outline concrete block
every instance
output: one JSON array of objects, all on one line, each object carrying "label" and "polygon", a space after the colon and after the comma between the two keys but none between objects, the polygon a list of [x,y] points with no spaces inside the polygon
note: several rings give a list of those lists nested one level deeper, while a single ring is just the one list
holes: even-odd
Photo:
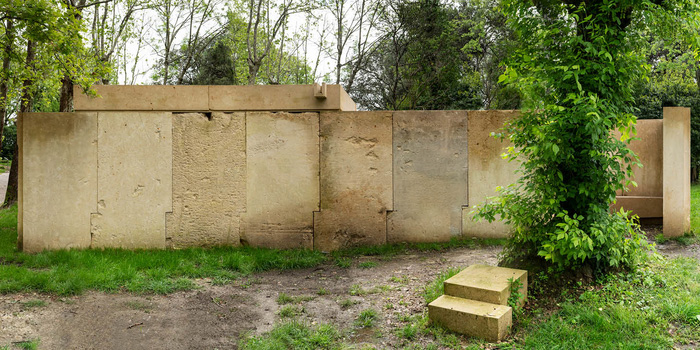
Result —
[{"label": "concrete block", "polygon": [[468,204],[467,191],[467,111],[398,111],[393,113],[393,165],[394,211],[388,214],[388,231],[387,236],[389,242],[426,242],[447,241],[453,236],[460,235],[462,230],[462,207]]},{"label": "concrete block", "polygon": [[629,186],[629,191],[617,194],[623,196],[646,197],[663,197],[663,151],[663,120],[658,119],[656,120],[638,120],[636,127],[638,140],[631,141],[629,147],[638,157],[643,166],[642,168],[633,165],[633,176],[631,179],[637,183],[638,187]]},{"label": "concrete block", "polygon": [[214,111],[334,111],[355,110],[355,104],[340,85],[327,85],[327,95],[325,99],[319,99],[315,97],[314,85],[269,85],[263,86],[250,85],[246,86],[209,86],[209,108]]},{"label": "concrete block", "polygon": [[480,301],[494,304],[507,305],[510,294],[510,278],[520,281],[522,285],[519,290],[522,297],[519,301],[520,306],[525,302],[527,295],[527,271],[522,270],[476,264],[468,267],[459,273],[444,282],[444,288],[445,294],[450,296]]},{"label": "concrete block", "polygon": [[90,213],[96,211],[97,183],[97,113],[28,113],[20,116],[20,125],[19,138],[21,166],[19,176],[21,180],[20,215],[19,223],[22,227],[23,250],[29,252],[38,252],[47,249],[89,248],[90,244]]},{"label": "concrete block", "polygon": [[514,162],[509,162],[501,157],[508,145],[503,143],[491,136],[491,132],[496,132],[502,128],[505,123],[518,115],[519,111],[468,111],[468,187],[469,207],[463,209],[462,222],[462,230],[463,234],[470,237],[487,238],[504,238],[510,236],[510,228],[505,224],[499,221],[489,223],[483,220],[478,222],[473,221],[470,212],[473,206],[483,203],[487,198],[497,194],[495,190],[498,186],[504,187],[516,182],[520,177],[516,172],[520,163]]},{"label": "concrete block", "polygon": [[74,110],[79,111],[167,111],[171,112],[186,111],[209,111],[208,86],[179,85],[175,86],[155,85],[132,85],[128,86],[108,85],[92,85],[100,97],[94,98],[89,97],[83,93],[81,87],[74,86]]},{"label": "concrete block", "polygon": [[320,161],[321,207],[320,212],[314,214],[314,249],[327,251],[351,246],[381,244],[386,242],[386,212],[393,209],[392,187],[392,112],[345,112],[337,113],[323,112],[320,117],[321,147]]},{"label": "concrete block", "polygon": [[91,215],[92,248],[114,247],[132,248],[165,248],[165,213],[172,211],[172,114],[165,112],[99,112],[98,117],[98,163],[97,211]]},{"label": "concrete block", "polygon": [[611,209],[616,212],[622,208],[626,211],[632,211],[632,214],[642,218],[659,218],[663,217],[663,197],[624,196],[618,196],[615,203],[611,205]]},{"label": "concrete block", "polygon": [[431,321],[443,326],[455,332],[479,338],[485,339],[491,342],[496,342],[505,338],[509,332],[512,324],[512,308],[508,306],[494,304],[443,295],[428,305],[429,317]]},{"label": "concrete block", "polygon": [[173,167],[173,213],[166,216],[167,238],[172,249],[197,246],[240,245],[240,217],[245,208],[246,178],[245,121],[245,113],[221,113],[215,112],[208,116],[201,113],[173,114],[173,145],[172,149]]},{"label": "concrete block", "polygon": [[244,230],[242,238],[247,244],[274,248],[313,248],[313,212],[319,210],[319,113],[288,113],[248,112],[246,128],[247,180],[247,200]]},{"label": "concrete block", "polygon": [[679,107],[664,107],[663,112],[664,116],[663,125],[663,232],[666,237],[679,237],[690,230],[690,109]]}]

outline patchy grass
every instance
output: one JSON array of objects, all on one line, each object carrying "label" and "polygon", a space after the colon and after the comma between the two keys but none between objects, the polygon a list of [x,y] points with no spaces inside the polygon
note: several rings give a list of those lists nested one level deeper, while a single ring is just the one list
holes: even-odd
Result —
[{"label": "patchy grass", "polygon": [[700,184],[691,185],[691,230],[695,233],[700,235]]},{"label": "patchy grass", "polygon": [[374,309],[369,308],[361,311],[358,317],[355,322],[355,326],[361,328],[369,328],[374,327],[376,321],[378,320],[379,316],[378,312]]},{"label": "patchy grass", "polygon": [[296,305],[286,305],[281,308],[280,309],[278,313],[281,318],[293,318],[302,314],[306,311],[303,307]]},{"label": "patchy grass", "polygon": [[337,258],[342,257],[369,256],[377,256],[390,257],[401,254],[406,254],[412,251],[439,251],[447,249],[460,248],[472,248],[494,246],[501,246],[506,244],[507,239],[474,239],[470,238],[454,237],[449,242],[427,243],[408,243],[388,244],[373,246],[367,246],[351,248],[332,252],[330,255]]},{"label": "patchy grass", "polygon": [[422,295],[424,298],[426,305],[430,303],[436,299],[444,294],[444,281],[457,274],[463,269],[460,268],[450,268],[444,271],[439,274],[437,278],[425,287]]},{"label": "patchy grass", "polygon": [[[522,345],[526,348],[563,348],[578,349],[601,348],[636,349],[670,348],[692,344],[696,347],[700,341],[700,267],[697,260],[688,258],[678,258],[671,260],[660,260],[634,273],[611,274],[597,284],[587,288],[576,300],[565,301],[560,304],[562,308],[541,322],[533,322],[524,332],[525,338]],[[566,344],[562,344],[562,339],[567,339]]]},{"label": "patchy grass", "polygon": [[359,301],[355,301],[351,299],[347,298],[343,299],[339,299],[338,302],[338,303],[342,309],[347,309],[359,303]]},{"label": "patchy grass", "polygon": [[359,264],[358,265],[359,268],[367,269],[376,267],[377,266],[378,266],[377,262],[371,261],[366,261]]},{"label": "patchy grass", "polygon": [[36,308],[43,307],[47,305],[47,302],[43,300],[39,299],[30,299],[32,300],[28,300],[21,303],[22,307],[26,309]]},{"label": "patchy grass", "polygon": [[278,294],[277,303],[280,305],[291,304],[295,304],[304,302],[312,300],[316,297],[312,296],[305,295],[295,296],[291,296],[283,292],[282,292]]},{"label": "patchy grass", "polygon": [[342,348],[341,338],[341,334],[333,325],[323,324],[316,326],[310,326],[309,324],[295,320],[292,320],[278,324],[269,332],[259,336],[244,336],[238,346],[243,350],[293,349],[333,349]]}]

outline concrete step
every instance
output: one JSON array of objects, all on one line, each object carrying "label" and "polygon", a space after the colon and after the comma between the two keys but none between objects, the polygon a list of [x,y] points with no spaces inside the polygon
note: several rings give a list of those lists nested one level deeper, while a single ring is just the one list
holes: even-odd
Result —
[{"label": "concrete step", "polygon": [[521,297],[518,303],[520,305],[524,304],[527,294],[527,271],[507,268],[482,265],[472,265],[444,282],[444,289],[445,295],[467,299],[502,305],[508,305],[508,299],[510,296],[510,284],[509,279],[519,280],[522,284],[519,290]]},{"label": "concrete step", "polygon": [[495,304],[443,295],[428,305],[430,320],[452,331],[463,334],[484,339],[491,342],[499,341],[506,337],[512,324],[512,308],[508,306]]}]

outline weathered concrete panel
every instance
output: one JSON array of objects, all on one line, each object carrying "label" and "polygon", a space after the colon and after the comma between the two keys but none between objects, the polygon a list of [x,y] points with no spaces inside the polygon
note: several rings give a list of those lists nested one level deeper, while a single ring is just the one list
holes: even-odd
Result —
[{"label": "weathered concrete panel", "polygon": [[245,112],[237,113],[212,113],[211,119],[203,113],[173,114],[173,212],[166,216],[167,236],[170,247],[177,248],[200,246],[231,245],[235,246],[240,244],[240,217],[245,208],[246,145],[245,136]]},{"label": "weathered concrete panel", "polygon": [[663,152],[661,151],[663,147],[663,120],[659,119],[655,120],[638,120],[636,127],[638,140],[631,141],[629,147],[638,157],[643,166],[640,168],[634,165],[632,170],[634,174],[633,179],[638,185],[637,187],[629,186],[629,191],[625,192],[622,196],[653,197],[661,197],[663,193]]},{"label": "weathered concrete panel", "polygon": [[209,108],[214,111],[338,111],[355,110],[355,104],[340,85],[326,85],[327,94],[326,98],[315,98],[314,85],[273,85],[261,86],[251,85],[249,86],[209,86]]},{"label": "weathered concrete panel", "polygon": [[99,112],[98,117],[98,181],[97,212],[92,214],[91,223],[92,247],[157,248],[165,248],[165,213],[172,211],[172,114],[165,112]]},{"label": "weathered concrete panel", "polygon": [[[501,129],[505,122],[517,116],[518,111],[468,111],[468,194],[470,207],[483,203],[487,197],[496,195],[495,189],[499,186],[506,186],[517,181],[519,177],[517,173],[518,163],[505,161],[501,156],[504,152],[505,144],[491,136],[491,132]],[[474,222],[470,214],[471,208],[463,208],[463,235],[482,238],[493,237],[508,237],[511,228],[499,221],[489,223],[485,221]]]},{"label": "weathered concrete panel", "polygon": [[611,206],[612,210],[616,212],[622,208],[626,211],[632,211],[633,214],[641,218],[661,218],[663,215],[663,197],[632,196],[617,196],[616,203]]},{"label": "weathered concrete panel", "polygon": [[191,86],[179,85],[175,86],[155,85],[133,85],[129,86],[109,85],[94,85],[93,87],[100,97],[94,98],[89,97],[83,93],[81,87],[74,86],[74,110],[79,111],[170,111],[174,112],[181,111],[209,111],[208,86]]},{"label": "weathered concrete panel", "polygon": [[319,113],[288,113],[248,112],[246,127],[247,181],[247,202],[243,240],[253,246],[260,246],[276,248],[313,248],[313,212],[319,210]]},{"label": "weathered concrete panel", "polygon": [[23,228],[23,250],[30,252],[36,252],[46,249],[86,248],[90,246],[90,213],[96,210],[97,182],[97,113],[32,113],[21,115],[20,137],[22,166],[19,175],[21,179],[22,195],[21,221]]},{"label": "weathered concrete panel", "polygon": [[461,234],[462,218],[462,207],[467,205],[467,111],[402,111],[393,113],[393,169],[394,211],[388,214],[388,242],[427,242],[444,241]]},{"label": "weathered concrete panel", "polygon": [[392,187],[392,112],[349,112],[339,113],[323,112],[320,119],[321,142],[320,169],[321,193],[321,209],[314,217],[314,249],[327,251],[349,246],[379,244],[386,243],[386,212],[393,209]]},{"label": "weathered concrete panel", "polygon": [[668,237],[679,237],[690,230],[690,109],[678,107],[665,107],[663,111],[664,116],[663,123],[663,234]]}]

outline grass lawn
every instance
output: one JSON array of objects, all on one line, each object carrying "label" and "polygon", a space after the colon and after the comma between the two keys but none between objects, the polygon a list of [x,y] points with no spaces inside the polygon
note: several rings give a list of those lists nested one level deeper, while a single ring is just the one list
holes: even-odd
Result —
[{"label": "grass lawn", "polygon": [[225,284],[243,275],[274,269],[289,269],[313,267],[334,260],[351,266],[353,260],[348,258],[363,255],[379,255],[388,257],[412,250],[437,250],[451,248],[501,244],[503,240],[454,240],[443,243],[413,244],[391,244],[338,251],[328,255],[313,250],[280,250],[244,247],[193,248],[177,250],[142,250],[132,251],[120,249],[92,250],[66,250],[27,254],[16,251],[17,206],[0,210],[0,293],[23,292],[35,291],[63,295],[79,294],[87,290],[98,290],[108,292],[124,291],[142,293],[157,293],[162,294],[195,288],[194,278],[211,278],[214,284]]},{"label": "grass lawn", "polygon": [[696,184],[691,186],[691,228],[694,233],[700,234],[700,184]]}]

